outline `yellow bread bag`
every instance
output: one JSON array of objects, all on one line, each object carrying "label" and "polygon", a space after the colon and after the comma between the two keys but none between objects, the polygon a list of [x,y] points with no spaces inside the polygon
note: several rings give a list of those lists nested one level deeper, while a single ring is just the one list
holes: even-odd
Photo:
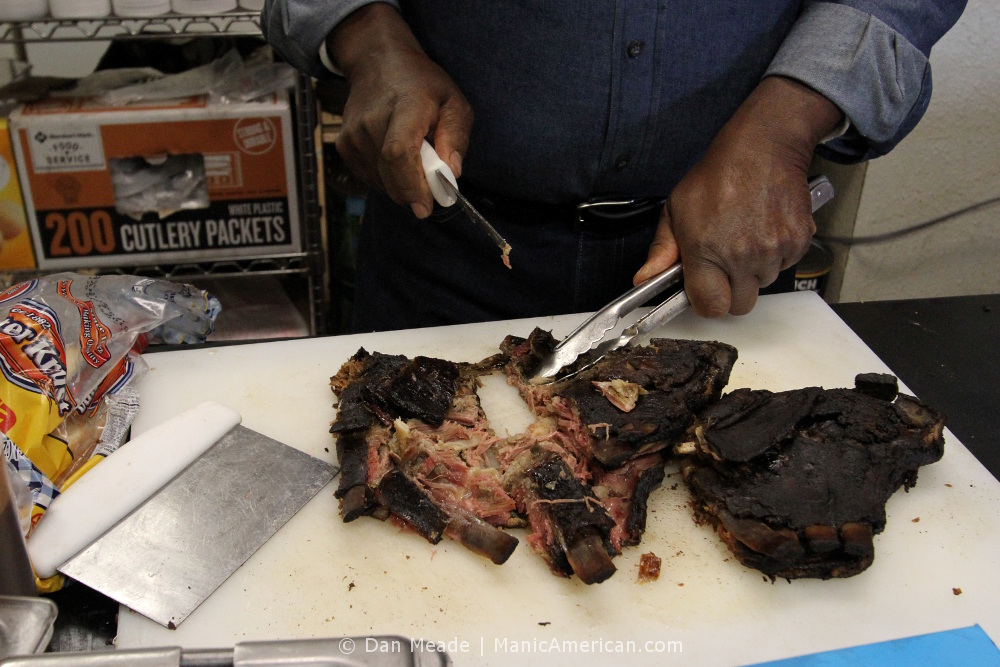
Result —
[{"label": "yellow bread bag", "polygon": [[87,276],[71,273],[61,273],[16,284],[0,294],[0,432],[5,460],[32,493],[31,526],[36,525],[55,496],[121,444],[138,406],[137,395],[128,384],[147,369],[140,355],[149,342],[203,342],[212,331],[221,308],[217,299],[196,287],[134,276]]}]

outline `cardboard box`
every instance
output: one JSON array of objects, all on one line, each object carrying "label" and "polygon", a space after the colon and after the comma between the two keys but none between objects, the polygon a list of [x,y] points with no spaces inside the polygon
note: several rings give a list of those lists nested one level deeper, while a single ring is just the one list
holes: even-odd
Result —
[{"label": "cardboard box", "polygon": [[222,260],[301,252],[301,227],[298,210],[291,114],[285,97],[243,104],[214,104],[201,97],[118,108],[102,107],[89,100],[52,99],[19,107],[10,118],[18,166],[39,268],[54,269]]},{"label": "cardboard box", "polygon": [[35,260],[15,161],[7,119],[0,117],[0,270],[15,269],[35,269]]}]

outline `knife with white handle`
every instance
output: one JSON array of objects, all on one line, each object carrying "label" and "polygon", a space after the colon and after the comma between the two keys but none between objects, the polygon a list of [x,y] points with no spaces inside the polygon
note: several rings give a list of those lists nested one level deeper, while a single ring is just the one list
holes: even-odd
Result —
[{"label": "knife with white handle", "polygon": [[489,235],[492,240],[501,249],[503,262],[507,268],[511,268],[509,258],[511,247],[499,233],[459,191],[457,185],[457,181],[451,169],[438,155],[430,143],[424,140],[420,150],[421,159],[426,179],[436,202],[446,208],[458,203],[469,218]]},{"label": "knife with white handle", "polygon": [[128,442],[109,455],[53,500],[27,541],[28,552],[36,575],[42,579],[53,576],[58,568],[97,539],[164,486],[242,421],[239,413],[214,401],[206,401],[161,423]]}]

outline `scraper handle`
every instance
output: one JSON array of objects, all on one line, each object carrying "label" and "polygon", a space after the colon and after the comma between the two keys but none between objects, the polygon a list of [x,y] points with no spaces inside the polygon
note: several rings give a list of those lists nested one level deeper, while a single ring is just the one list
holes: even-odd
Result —
[{"label": "scraper handle", "polygon": [[451,169],[438,155],[433,147],[428,141],[424,139],[420,151],[421,159],[426,179],[436,202],[444,207],[450,207],[456,203],[457,197],[445,189],[440,183],[436,174],[440,173],[457,189],[457,181]]},{"label": "scraper handle", "polygon": [[36,575],[43,579],[53,576],[59,567],[94,541],[159,490],[233,428],[241,422],[241,414],[214,401],[206,401],[159,424],[123,445],[54,499],[27,541],[29,555]]}]

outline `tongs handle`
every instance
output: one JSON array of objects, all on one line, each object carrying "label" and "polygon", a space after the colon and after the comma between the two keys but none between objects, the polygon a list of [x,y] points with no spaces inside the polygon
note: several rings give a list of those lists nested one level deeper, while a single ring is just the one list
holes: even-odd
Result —
[{"label": "tongs handle", "polygon": [[613,303],[613,312],[619,319],[679,282],[682,276],[682,267],[679,261],[667,269],[641,283],[625,293]]}]

